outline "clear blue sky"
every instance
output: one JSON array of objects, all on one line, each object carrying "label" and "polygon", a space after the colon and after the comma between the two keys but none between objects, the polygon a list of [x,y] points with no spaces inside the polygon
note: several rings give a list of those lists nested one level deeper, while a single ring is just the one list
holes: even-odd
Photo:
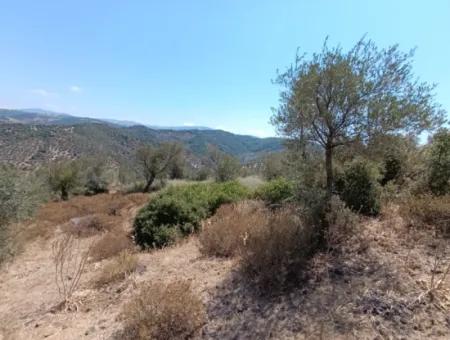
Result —
[{"label": "clear blue sky", "polygon": [[397,43],[405,50],[416,47],[415,72],[422,80],[438,83],[437,100],[450,112],[450,0],[418,1],[379,1],[325,1],[201,0],[157,1],[29,0],[2,1],[0,7],[0,107],[19,108],[35,107],[80,115],[131,120],[154,125],[172,125],[194,124],[261,136],[274,135],[274,129],[269,123],[271,108],[277,105],[279,88],[271,83],[277,68],[283,69],[293,61],[297,47],[308,53],[319,50],[327,34],[332,44],[339,43],[348,48],[365,33],[381,47]]}]

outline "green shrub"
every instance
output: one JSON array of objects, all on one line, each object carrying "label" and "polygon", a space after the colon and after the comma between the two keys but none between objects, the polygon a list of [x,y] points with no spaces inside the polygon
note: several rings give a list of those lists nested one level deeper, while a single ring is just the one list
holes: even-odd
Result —
[{"label": "green shrub", "polygon": [[289,181],[284,178],[277,178],[266,183],[262,185],[257,189],[255,193],[255,197],[264,201],[270,204],[280,204],[289,200],[294,196],[294,187],[293,183]]},{"label": "green shrub", "polygon": [[450,130],[442,129],[434,135],[429,158],[429,175],[428,182],[430,190],[436,195],[444,195],[450,193]]},{"label": "green shrub", "polygon": [[247,189],[237,182],[227,182],[225,183],[201,183],[190,185],[170,187],[154,199],[145,207],[140,211],[135,220],[134,225],[136,242],[143,247],[159,247],[167,245],[171,243],[179,236],[185,236],[199,229],[201,220],[212,215],[217,209],[221,205],[225,203],[231,203],[247,197],[248,193]]},{"label": "green shrub", "polygon": [[30,217],[40,203],[48,198],[48,193],[43,183],[43,178],[39,177],[37,173],[22,173],[10,167],[0,166],[0,263],[7,258],[14,254],[19,246],[17,238],[18,234],[17,230],[13,230],[10,224]]},{"label": "green shrub", "polygon": [[372,166],[367,162],[362,160],[358,160],[349,164],[344,171],[344,173],[337,177],[336,184],[336,189],[340,197],[346,204],[350,208],[354,211],[367,215],[378,215],[380,208],[380,204],[378,182],[378,172],[376,168]]},{"label": "green shrub", "polygon": [[403,169],[402,159],[393,153],[387,153],[384,157],[383,164],[384,168],[383,169],[383,176],[381,180],[381,184],[384,186],[385,185],[389,182],[396,180],[401,176]]}]

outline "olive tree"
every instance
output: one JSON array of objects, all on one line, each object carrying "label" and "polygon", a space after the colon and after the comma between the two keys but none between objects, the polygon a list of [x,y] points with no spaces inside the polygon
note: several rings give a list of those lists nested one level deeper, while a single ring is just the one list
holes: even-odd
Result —
[{"label": "olive tree", "polygon": [[213,170],[215,177],[216,181],[221,182],[229,181],[235,179],[239,176],[241,169],[241,165],[238,159],[228,154],[221,151],[217,148],[209,145],[208,149],[208,153],[209,161]]},{"label": "olive tree", "polygon": [[74,160],[62,160],[51,163],[48,167],[48,175],[47,173],[48,182],[52,191],[58,194],[62,200],[67,200],[69,197],[69,193],[80,184],[80,178],[81,174],[80,163]]},{"label": "olive tree", "polygon": [[280,134],[305,146],[312,143],[322,147],[325,154],[326,183],[328,195],[333,192],[333,155],[335,148],[357,142],[367,145],[371,139],[380,135],[396,133],[418,133],[435,127],[443,122],[444,112],[434,100],[434,86],[417,80],[412,73],[412,64],[413,50],[407,53],[401,52],[397,45],[384,49],[377,48],[373,42],[363,38],[346,53],[340,46],[330,48],[326,40],[320,53],[315,53],[308,59],[303,55],[297,55],[295,63],[284,72],[278,75],[276,82],[282,86],[280,105],[272,117],[272,123],[277,127]]},{"label": "olive tree", "polygon": [[182,146],[178,143],[166,142],[156,146],[146,145],[139,148],[136,153],[137,164],[141,173],[145,180],[144,192],[148,192],[155,179],[166,176],[171,167],[177,159],[182,154],[183,150]]}]

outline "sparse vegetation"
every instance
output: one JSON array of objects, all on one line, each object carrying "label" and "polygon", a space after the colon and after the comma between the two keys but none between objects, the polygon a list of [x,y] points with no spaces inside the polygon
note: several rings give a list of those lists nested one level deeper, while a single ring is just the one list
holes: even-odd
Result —
[{"label": "sparse vegetation", "polygon": [[206,314],[201,300],[196,296],[188,282],[184,281],[178,281],[167,284],[157,283],[149,283],[143,286],[140,291],[124,308],[121,316],[124,326],[124,330],[122,336],[125,339],[158,339],[162,340],[169,339],[189,339],[197,335],[202,326],[206,321]]},{"label": "sparse vegetation", "polygon": [[125,279],[137,269],[138,264],[138,260],[136,255],[132,253],[128,250],[124,250],[111,259],[111,261],[104,266],[99,274],[96,279],[95,284],[100,287],[105,285],[114,283]]},{"label": "sparse vegetation", "polygon": [[410,196],[402,200],[399,211],[402,217],[412,226],[418,228],[429,228],[433,229],[450,237],[450,195],[438,196],[424,195],[426,196]]},{"label": "sparse vegetation", "polygon": [[265,217],[260,219],[259,223],[252,226],[245,241],[245,245],[242,249],[242,268],[248,277],[255,280],[260,285],[266,289],[266,294],[277,290],[289,284],[297,283],[306,276],[308,261],[317,250],[317,231],[315,226],[311,225],[305,224],[301,217],[299,212],[293,207],[286,207],[272,212],[267,212]]},{"label": "sparse vegetation", "polygon": [[221,204],[230,203],[248,197],[248,190],[237,182],[227,182],[225,183],[205,183],[182,186],[170,187],[155,198],[145,207],[140,211],[134,222],[135,238],[137,243],[143,247],[161,247],[173,243],[177,237],[187,235],[197,230],[200,226],[201,220],[211,216]]},{"label": "sparse vegetation", "polygon": [[90,255],[91,261],[98,261],[106,259],[116,255],[125,250],[132,250],[133,244],[131,240],[125,232],[117,228],[117,229],[106,233],[97,241],[93,245]]},{"label": "sparse vegetation", "polygon": [[57,309],[64,309],[68,311],[77,311],[79,307],[77,302],[72,299],[74,293],[79,287],[89,255],[89,247],[85,252],[81,247],[80,241],[75,239],[72,235],[66,234],[53,242],[52,247],[53,260],[55,268],[55,282],[60,296],[61,302],[57,307]]},{"label": "sparse vegetation", "polygon": [[246,243],[250,230],[258,225],[264,225],[267,216],[267,212],[264,208],[262,202],[254,201],[241,201],[243,202],[223,205],[218,209],[215,215],[204,223],[203,229],[199,237],[201,246],[200,249],[203,254],[211,256],[229,257],[239,255]]}]

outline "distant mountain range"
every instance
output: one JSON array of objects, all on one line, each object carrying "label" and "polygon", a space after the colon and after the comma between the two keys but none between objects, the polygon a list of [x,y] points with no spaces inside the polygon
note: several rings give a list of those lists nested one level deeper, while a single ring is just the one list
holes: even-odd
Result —
[{"label": "distant mountain range", "polygon": [[135,151],[141,144],[150,144],[154,145],[164,141],[176,141],[181,143],[185,146],[191,163],[200,163],[205,156],[209,145],[215,146],[222,151],[237,157],[244,162],[253,160],[267,153],[280,151],[283,147],[283,141],[279,138],[260,138],[251,136],[237,135],[229,132],[200,127],[149,127],[126,121],[105,120],[83,117],[79,117],[37,109],[14,110],[0,109],[0,163],[10,163],[25,168],[29,168],[44,162],[60,158],[76,158],[82,156],[89,156],[102,155],[118,163],[125,163],[130,164],[134,158]]},{"label": "distant mountain range", "polygon": [[175,130],[179,131],[186,130],[212,130],[211,128],[200,126],[165,126],[147,125],[133,121],[110,119],[104,119],[74,116],[69,114],[50,111],[37,108],[32,108],[28,109],[0,109],[0,123],[15,123],[28,124],[51,125],[72,125],[88,123],[105,123],[125,127],[135,126],[140,125],[159,130]]}]

